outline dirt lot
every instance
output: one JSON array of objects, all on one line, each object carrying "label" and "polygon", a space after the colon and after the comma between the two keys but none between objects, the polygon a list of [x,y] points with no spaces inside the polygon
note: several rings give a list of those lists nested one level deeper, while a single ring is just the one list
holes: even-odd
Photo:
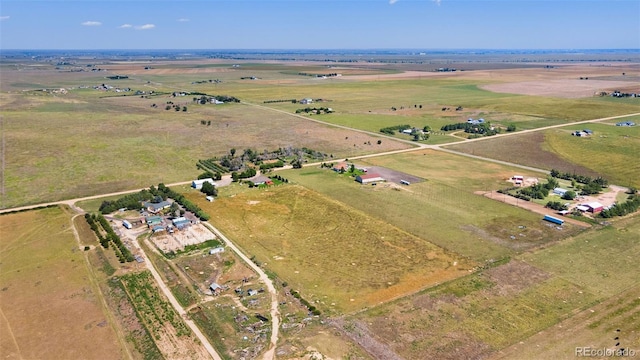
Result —
[{"label": "dirt lot", "polygon": [[367,168],[367,174],[378,174],[389,182],[400,184],[402,179],[411,183],[416,183],[426,181],[419,177],[383,167],[372,166]]},{"label": "dirt lot", "polygon": [[175,230],[173,234],[165,232],[160,232],[153,235],[151,239],[156,246],[164,252],[183,250],[185,246],[190,245],[198,244],[210,239],[214,239],[215,235],[213,234],[201,224],[193,224],[182,230]]}]

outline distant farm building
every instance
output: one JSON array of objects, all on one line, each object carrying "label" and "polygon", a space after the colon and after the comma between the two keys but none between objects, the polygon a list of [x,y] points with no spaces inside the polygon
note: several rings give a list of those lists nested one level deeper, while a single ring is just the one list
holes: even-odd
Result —
[{"label": "distant farm building", "polygon": [[213,202],[214,201],[214,197],[212,196],[206,196],[206,200],[210,202]]},{"label": "distant farm building", "polygon": [[362,184],[367,184],[371,183],[382,182],[386,180],[380,176],[381,175],[371,173],[373,174],[369,174],[359,175],[356,177],[356,181]]},{"label": "distant farm building", "polygon": [[406,186],[410,185],[410,182],[406,180],[400,180],[400,183],[403,185],[408,185]]},{"label": "distant farm building", "polygon": [[215,186],[216,186],[216,184],[212,178],[203,178],[205,179],[201,179],[193,180],[191,186],[195,189],[202,189],[203,184],[206,182],[207,182]]},{"label": "distant farm building", "polygon": [[564,196],[568,190],[561,188],[554,188],[553,191],[554,194],[560,196]]},{"label": "distant farm building", "polygon": [[313,99],[309,98],[305,98],[300,101],[301,104],[311,104],[313,103]]},{"label": "distant farm building", "polygon": [[172,224],[178,229],[181,230],[190,225],[191,223],[192,222],[184,217],[179,217],[172,220]]},{"label": "distant farm building", "polygon": [[593,131],[588,129],[584,129],[586,130],[577,130],[571,133],[573,136],[582,137],[587,137],[593,135]]},{"label": "distant farm building", "polygon": [[159,225],[163,223],[162,217],[158,216],[149,216],[145,218],[145,221],[148,227],[150,228],[156,225]]},{"label": "distant farm building", "polygon": [[601,212],[604,208],[604,207],[601,203],[597,202],[589,202],[591,203],[584,204],[582,205],[586,207],[588,212],[594,213]]},{"label": "distant farm building", "polygon": [[512,177],[512,181],[514,181],[514,184],[519,185],[523,184],[524,180],[524,177],[520,175],[515,175]]},{"label": "distant farm building", "polygon": [[631,121],[626,121],[624,122],[620,122],[616,123],[616,126],[625,126],[629,127],[630,126],[634,126],[636,125],[635,122]]},{"label": "distant farm building", "polygon": [[469,118],[467,121],[467,123],[472,124],[480,124],[485,122],[486,121],[482,118],[477,119]]},{"label": "distant farm building", "polygon": [[124,219],[122,223],[124,227],[128,229],[132,229],[132,225],[129,221],[125,220]]}]

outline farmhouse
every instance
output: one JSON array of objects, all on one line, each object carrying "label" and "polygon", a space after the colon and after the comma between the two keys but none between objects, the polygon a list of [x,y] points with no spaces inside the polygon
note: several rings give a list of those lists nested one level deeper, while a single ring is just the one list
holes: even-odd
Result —
[{"label": "farmhouse", "polygon": [[356,181],[362,184],[366,184],[380,182],[385,181],[385,179],[380,176],[381,175],[371,173],[373,174],[369,174],[359,175],[356,177]]},{"label": "farmhouse", "polygon": [[172,224],[178,229],[181,230],[191,224],[190,220],[189,220],[184,217],[179,217],[172,220]]},{"label": "farmhouse", "polygon": [[269,178],[263,175],[260,175],[253,178],[249,179],[253,184],[255,186],[263,185],[264,184],[269,185],[273,185],[273,181]]},{"label": "farmhouse", "polygon": [[202,185],[206,182],[207,182],[215,186],[217,186],[217,185],[213,180],[212,178],[203,178],[205,179],[201,179],[193,180],[191,186],[195,189],[202,189]]},{"label": "farmhouse", "polygon": [[313,103],[313,99],[309,98],[305,98],[300,101],[301,104],[311,104]]},{"label": "farmhouse", "polygon": [[171,207],[171,203],[167,201],[162,201],[157,203],[150,202],[146,202],[145,201],[144,206],[147,210],[149,212],[154,214],[159,212],[164,209]]},{"label": "farmhouse", "polygon": [[342,162],[335,165],[331,169],[337,172],[346,172],[350,169],[350,165],[349,164],[345,162]]}]

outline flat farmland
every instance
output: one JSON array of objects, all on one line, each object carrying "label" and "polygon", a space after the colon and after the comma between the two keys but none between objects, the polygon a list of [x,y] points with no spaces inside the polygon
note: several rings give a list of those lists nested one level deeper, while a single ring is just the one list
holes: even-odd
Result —
[{"label": "flat farmland", "polygon": [[222,196],[212,203],[208,203],[196,192],[187,193],[188,197],[197,202],[206,211],[212,215],[211,222],[238,244],[244,251],[288,283],[290,288],[299,291],[302,296],[324,312],[337,313],[352,311],[377,304],[465,274],[475,266],[474,262],[383,222],[310,190],[294,185],[286,185],[262,190],[234,192],[235,186],[220,189]]},{"label": "flat farmland", "polygon": [[57,207],[0,216],[0,230],[2,237],[0,260],[2,267],[0,274],[0,310],[2,314],[0,333],[0,351],[6,359],[34,359],[52,357],[61,358],[110,359],[121,359],[127,357],[103,308],[97,290],[92,286],[84,256],[73,235],[70,215]]},{"label": "flat farmland", "polygon": [[[474,194],[474,191],[488,191],[500,189],[510,185],[506,180],[515,174],[522,174],[523,170],[431,150],[421,150],[407,153],[363,159],[354,162],[359,166],[369,167],[374,166],[384,167],[415,176],[425,181],[405,186],[390,186],[383,184],[376,186],[364,186],[345,176],[341,176],[330,170],[315,168],[305,168],[300,171],[290,170],[281,172],[282,176],[331,198],[451,251],[479,262],[485,262],[503,258],[517,253],[548,244],[580,231],[577,227],[569,225],[560,230],[550,228],[542,223],[540,215]],[[525,177],[545,176],[541,174],[524,172]]]},{"label": "flat farmland", "polygon": [[[5,185],[1,203],[3,208],[25,204],[70,198],[147,186],[161,182],[168,183],[187,180],[197,175],[196,160],[225,154],[231,148],[252,148],[258,151],[290,146],[305,147],[336,156],[353,156],[373,152],[405,148],[409,145],[387,140],[379,145],[375,144],[378,138],[349,130],[333,128],[291,116],[241,104],[226,104],[222,106],[192,104],[191,98],[180,99],[190,109],[186,112],[164,111],[166,101],[179,102],[170,96],[155,98],[124,97],[86,100],[80,95],[69,94],[61,102],[53,95],[21,96],[11,94],[2,96],[15,97],[3,110],[3,124],[6,144],[4,177]],[[211,125],[201,125],[202,120],[211,121]],[[151,108],[155,102],[160,108]]]},{"label": "flat farmland", "polygon": [[[554,168],[563,171],[592,176],[601,176],[608,179],[610,183],[626,186],[640,187],[640,164],[637,160],[637,156],[640,151],[640,127],[620,127],[602,123],[591,123],[566,127],[487,140],[475,143],[451,145],[451,149],[481,156],[547,169]],[[571,136],[571,132],[583,129],[589,129],[594,131],[594,135],[589,137],[581,137]]]}]

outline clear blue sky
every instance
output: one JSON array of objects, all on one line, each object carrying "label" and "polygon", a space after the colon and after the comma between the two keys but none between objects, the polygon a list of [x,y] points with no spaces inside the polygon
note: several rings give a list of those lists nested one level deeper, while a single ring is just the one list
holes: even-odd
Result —
[{"label": "clear blue sky", "polygon": [[155,0],[74,0],[57,1],[2,0],[0,4],[0,49],[376,49],[587,49],[640,49],[640,0],[538,0],[534,1],[518,0],[486,1],[468,0],[370,0],[318,1],[312,0],[264,1],[233,0],[229,1]]}]

